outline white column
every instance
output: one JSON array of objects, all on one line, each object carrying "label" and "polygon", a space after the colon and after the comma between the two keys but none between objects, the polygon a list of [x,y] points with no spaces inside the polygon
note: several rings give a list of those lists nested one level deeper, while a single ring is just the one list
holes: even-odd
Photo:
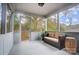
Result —
[{"label": "white column", "polygon": [[44,19],[45,23],[45,31],[47,31],[47,19],[46,18]]},{"label": "white column", "polygon": [[60,25],[59,18],[59,14],[57,12],[57,31],[60,32]]}]

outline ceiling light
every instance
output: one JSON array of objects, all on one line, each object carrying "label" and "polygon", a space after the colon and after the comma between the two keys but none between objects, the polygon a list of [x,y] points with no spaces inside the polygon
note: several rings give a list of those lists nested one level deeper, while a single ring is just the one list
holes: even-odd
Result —
[{"label": "ceiling light", "polygon": [[38,3],[38,6],[43,7],[44,5],[44,3]]}]

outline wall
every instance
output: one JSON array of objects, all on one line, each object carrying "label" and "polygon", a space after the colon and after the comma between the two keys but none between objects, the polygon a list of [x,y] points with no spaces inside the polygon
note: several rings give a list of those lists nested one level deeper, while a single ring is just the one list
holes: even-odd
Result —
[{"label": "wall", "polygon": [[[41,33],[43,32],[30,32],[30,36],[29,34],[30,38],[28,39],[32,41],[35,40],[40,40],[41,38]],[[14,44],[16,44],[22,41],[21,40],[20,38],[22,38],[20,36],[20,32],[14,32],[13,35],[14,39],[13,37],[14,41]]]},{"label": "wall", "polygon": [[0,55],[4,55],[2,54],[6,55],[9,54],[10,51],[13,45],[13,32],[9,32],[11,33],[1,34],[0,37]]},{"label": "wall", "polygon": [[13,34],[14,44],[16,44],[20,42],[21,41],[20,38],[20,32],[14,32]]},{"label": "wall", "polygon": [[31,32],[30,36],[30,40],[40,40],[41,38],[41,33],[43,32]]},{"label": "wall", "polygon": [[79,32],[65,32],[67,35],[75,37],[77,41],[77,50],[79,53]]},{"label": "wall", "polygon": [[5,36],[0,34],[0,55],[3,55],[3,42],[4,38],[3,40],[4,37]]}]

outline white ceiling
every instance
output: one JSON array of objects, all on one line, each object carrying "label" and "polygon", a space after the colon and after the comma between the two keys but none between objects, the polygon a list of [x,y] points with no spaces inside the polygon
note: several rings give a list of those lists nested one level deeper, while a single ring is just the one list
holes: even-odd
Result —
[{"label": "white ceiling", "polygon": [[16,11],[19,11],[29,13],[43,16],[48,15],[52,13],[56,12],[56,11],[66,7],[67,6],[71,4],[69,3],[44,3],[46,4],[42,7],[38,6],[38,3],[13,3],[12,5]]}]

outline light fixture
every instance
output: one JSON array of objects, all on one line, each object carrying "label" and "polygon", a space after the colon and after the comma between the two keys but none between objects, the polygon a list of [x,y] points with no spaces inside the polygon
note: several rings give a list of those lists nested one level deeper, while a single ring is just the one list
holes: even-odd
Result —
[{"label": "light fixture", "polygon": [[43,7],[44,5],[44,3],[38,3],[38,6]]}]

